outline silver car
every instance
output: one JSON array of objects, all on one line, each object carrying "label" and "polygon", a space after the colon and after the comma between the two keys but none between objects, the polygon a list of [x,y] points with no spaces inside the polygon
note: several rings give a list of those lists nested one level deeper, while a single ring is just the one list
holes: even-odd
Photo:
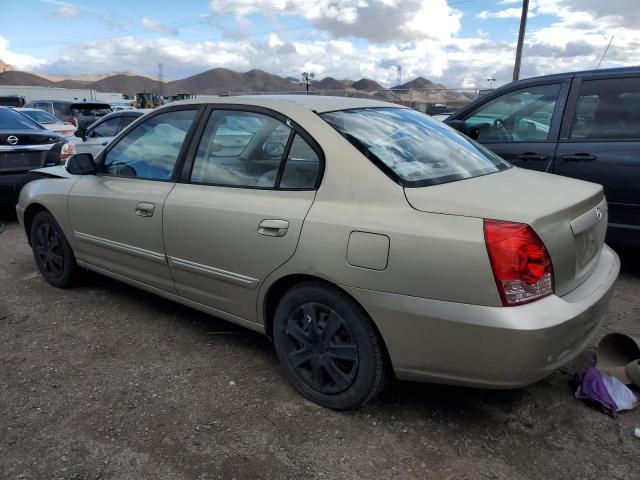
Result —
[{"label": "silver car", "polygon": [[284,374],[303,395],[327,407],[346,410],[368,401],[380,391],[391,374],[401,379],[495,388],[513,388],[536,382],[573,358],[593,340],[603,322],[619,267],[618,256],[604,244],[608,207],[599,185],[516,168],[442,123],[410,109],[378,101],[314,96],[259,96],[172,103],[139,119],[113,140],[95,159],[90,154],[74,155],[59,178],[33,181],[22,190],[17,210],[43,277],[54,286],[69,287],[78,268],[90,269],[272,337]]},{"label": "silver car", "polygon": [[121,110],[106,115],[101,118],[85,129],[81,128],[75,131],[75,136],[71,139],[75,146],[77,153],[90,153],[95,156],[103,149],[125,128],[147,112],[140,110]]}]

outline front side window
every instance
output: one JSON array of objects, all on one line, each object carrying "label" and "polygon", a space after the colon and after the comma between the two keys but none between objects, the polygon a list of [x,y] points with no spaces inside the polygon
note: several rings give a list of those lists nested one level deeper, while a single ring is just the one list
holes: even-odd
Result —
[{"label": "front side window", "polygon": [[513,142],[539,142],[548,140],[553,115],[558,98],[561,85],[556,83],[551,85],[533,86],[509,92],[490,101],[480,107],[465,118],[466,123],[479,129],[479,141],[484,143]]},{"label": "front side window", "polygon": [[368,158],[400,184],[408,187],[429,185],[454,181],[492,173],[509,168],[509,164],[493,153],[442,123],[414,110],[393,107],[346,110],[326,113],[320,115]]},{"label": "front side window", "polygon": [[290,134],[291,128],[273,117],[254,112],[214,110],[209,118],[195,158],[191,176],[191,182],[227,186],[270,188],[275,188],[279,169],[283,159]]},{"label": "front side window", "polygon": [[623,79],[605,79],[584,81],[581,86],[575,114],[571,125],[570,138],[574,140],[613,140],[636,139],[640,138],[640,78],[627,78]]},{"label": "front side window", "polygon": [[159,180],[170,180],[185,138],[197,114],[197,110],[178,110],[163,113],[153,116],[130,131],[108,152],[103,163],[102,172],[109,175]]},{"label": "front side window", "polygon": [[88,137],[112,137],[116,136],[119,131],[121,121],[120,117],[115,117],[104,121],[90,131]]}]

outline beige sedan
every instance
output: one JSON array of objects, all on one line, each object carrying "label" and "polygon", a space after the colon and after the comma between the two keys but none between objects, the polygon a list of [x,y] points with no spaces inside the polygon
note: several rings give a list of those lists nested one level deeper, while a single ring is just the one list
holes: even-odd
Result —
[{"label": "beige sedan", "polygon": [[376,101],[314,96],[256,96],[173,103],[136,120],[94,159],[89,153],[73,156],[65,170],[48,171],[53,178],[34,181],[22,189],[17,210],[43,277],[54,286],[69,287],[78,268],[92,270],[268,335],[273,340],[284,374],[301,393],[324,406],[343,410],[373,399],[392,373],[400,379],[511,389],[537,381],[574,357],[591,342],[603,321],[620,264],[616,254],[604,244],[608,208],[599,185],[516,168],[443,124],[411,109]]}]

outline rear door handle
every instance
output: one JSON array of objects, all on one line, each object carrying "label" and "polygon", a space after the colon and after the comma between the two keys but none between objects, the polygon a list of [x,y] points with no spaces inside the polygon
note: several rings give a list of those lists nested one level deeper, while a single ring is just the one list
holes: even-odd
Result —
[{"label": "rear door handle", "polygon": [[280,237],[284,236],[287,232],[289,225],[288,221],[284,220],[276,219],[266,219],[259,223],[257,232],[262,235]]},{"label": "rear door handle", "polygon": [[597,157],[598,156],[587,153],[575,153],[577,154],[567,155],[562,155],[561,158],[566,161],[571,161],[575,162],[584,161],[592,161],[597,159]]},{"label": "rear door handle", "polygon": [[141,202],[136,205],[135,210],[135,214],[142,217],[149,217],[153,216],[154,211],[155,207],[153,203],[147,202]]},{"label": "rear door handle", "polygon": [[541,161],[546,160],[549,158],[547,154],[541,154],[530,152],[529,152],[521,154],[516,157],[521,160],[536,160]]}]

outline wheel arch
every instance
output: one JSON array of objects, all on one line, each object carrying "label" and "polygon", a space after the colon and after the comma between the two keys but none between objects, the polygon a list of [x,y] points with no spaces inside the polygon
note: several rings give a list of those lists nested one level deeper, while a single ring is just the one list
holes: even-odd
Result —
[{"label": "wheel arch", "polygon": [[45,206],[38,202],[34,202],[29,205],[25,210],[23,223],[25,231],[29,243],[31,246],[31,229],[35,216],[42,211],[46,211],[51,213]]},{"label": "wheel arch", "polygon": [[369,318],[382,344],[385,358],[388,365],[391,366],[391,363],[386,343],[375,321],[365,307],[355,298],[339,285],[319,276],[304,274],[288,274],[278,279],[271,284],[266,291],[262,305],[262,314],[264,322],[264,332],[271,341],[273,337],[272,331],[274,315],[279,302],[286,292],[297,285],[307,282],[317,282],[339,290],[347,296],[363,310]]}]

